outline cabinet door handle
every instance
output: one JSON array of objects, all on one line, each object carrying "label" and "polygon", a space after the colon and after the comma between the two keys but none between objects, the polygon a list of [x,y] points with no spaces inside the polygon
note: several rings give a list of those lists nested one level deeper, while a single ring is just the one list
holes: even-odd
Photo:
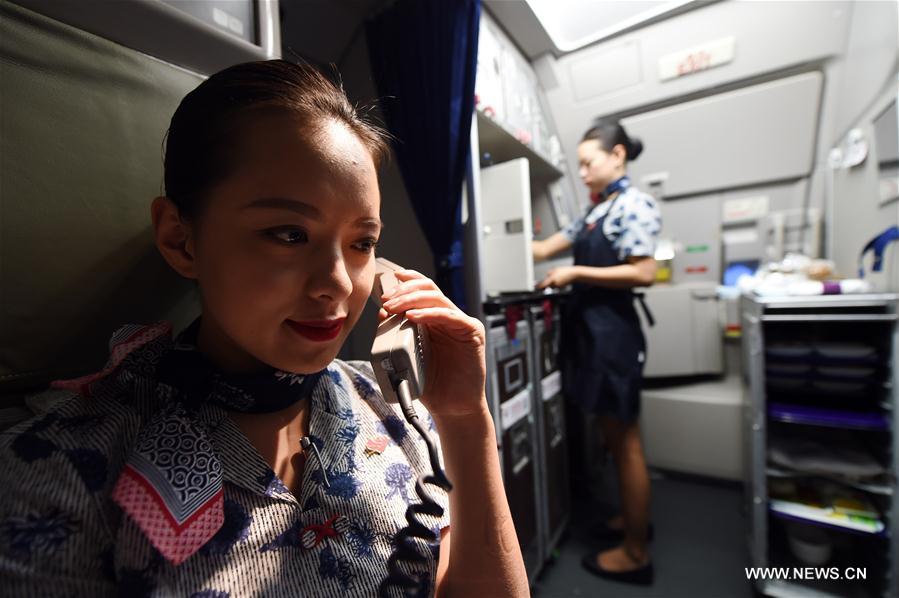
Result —
[{"label": "cabinet door handle", "polygon": [[701,290],[691,290],[691,298],[699,300],[713,300],[717,299],[717,293],[715,290],[707,289]]}]

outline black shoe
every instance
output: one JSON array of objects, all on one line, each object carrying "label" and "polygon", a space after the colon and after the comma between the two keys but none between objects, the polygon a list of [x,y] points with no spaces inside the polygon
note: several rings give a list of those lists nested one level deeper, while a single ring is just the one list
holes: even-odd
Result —
[{"label": "black shoe", "polygon": [[599,577],[613,581],[638,585],[652,585],[654,581],[654,570],[651,562],[637,569],[619,572],[608,571],[598,566],[595,552],[582,557],[582,566],[591,573]]},{"label": "black shoe", "polygon": [[[601,522],[595,526],[591,533],[594,539],[604,541],[609,541],[620,542],[624,540],[624,529],[615,529],[608,527],[605,523]],[[652,541],[654,538],[654,527],[652,523],[649,523],[647,529],[647,541]]]}]

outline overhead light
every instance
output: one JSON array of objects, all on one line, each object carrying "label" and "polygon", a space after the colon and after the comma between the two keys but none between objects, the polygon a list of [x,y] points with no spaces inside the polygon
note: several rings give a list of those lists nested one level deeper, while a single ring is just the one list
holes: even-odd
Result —
[{"label": "overhead light", "polygon": [[566,0],[562,2],[558,0],[525,0],[559,51],[569,52],[635,27],[648,21],[661,17],[698,0],[670,0],[666,1],[632,0]]}]

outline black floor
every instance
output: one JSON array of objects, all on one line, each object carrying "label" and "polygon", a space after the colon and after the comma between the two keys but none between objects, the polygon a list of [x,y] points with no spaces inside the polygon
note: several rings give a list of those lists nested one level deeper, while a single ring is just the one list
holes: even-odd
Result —
[{"label": "black floor", "polygon": [[[539,598],[569,597],[640,598],[656,597],[673,598],[731,598],[752,597],[753,593],[744,571],[748,564],[745,521],[742,510],[742,491],[739,486],[703,480],[653,473],[652,478],[652,519],[655,529],[655,539],[650,545],[655,571],[655,584],[641,587],[607,581],[596,577],[585,571],[579,564],[583,555],[603,547],[590,539],[588,529],[591,524],[607,517],[614,509],[584,498],[575,499],[571,524],[558,549],[558,558],[546,565],[533,590],[533,595]],[[608,487],[598,493],[606,496],[614,495],[614,487]]]}]

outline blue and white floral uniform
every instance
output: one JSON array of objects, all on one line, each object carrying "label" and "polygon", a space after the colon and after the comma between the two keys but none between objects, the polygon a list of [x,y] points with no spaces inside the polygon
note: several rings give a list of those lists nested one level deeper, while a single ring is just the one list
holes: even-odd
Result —
[{"label": "blue and white floral uniform", "polygon": [[661,217],[657,202],[652,196],[628,184],[613,201],[604,201],[592,205],[585,215],[566,226],[562,232],[573,243],[583,228],[594,224],[604,217],[602,232],[611,244],[619,260],[623,263],[629,257],[654,256],[658,236],[661,231]]},{"label": "blue and white floral uniform", "polygon": [[[299,498],[291,494],[226,413],[232,400],[253,400],[252,394],[212,375],[213,383],[184,391],[159,380],[172,342],[146,333],[135,342],[137,327],[113,338],[111,365],[99,375],[79,381],[79,390],[52,390],[31,399],[39,414],[0,435],[0,572],[5,590],[16,596],[175,596],[216,598],[254,596],[373,596],[384,576],[394,534],[407,524],[404,516],[409,502],[416,501],[415,480],[431,471],[426,446],[393,405],[385,403],[368,363],[336,360],[310,382],[302,377],[275,371],[279,392],[307,392],[310,403],[309,436],[319,449],[328,484],[316,459],[307,459]],[[432,593],[439,545],[421,544],[428,561],[413,572],[426,593]],[[449,526],[447,494],[428,487],[444,509],[444,517],[425,521],[436,532]],[[423,419],[433,429],[433,421],[420,404],[415,405]]]}]

